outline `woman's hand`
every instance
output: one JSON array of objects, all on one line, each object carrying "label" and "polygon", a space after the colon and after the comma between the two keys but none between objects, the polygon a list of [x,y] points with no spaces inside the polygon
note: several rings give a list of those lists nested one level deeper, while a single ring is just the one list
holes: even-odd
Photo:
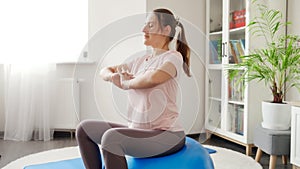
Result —
[{"label": "woman's hand", "polygon": [[126,72],[122,73],[113,73],[111,76],[111,82],[118,87],[122,89],[127,90],[130,88],[130,80],[134,78],[134,76],[133,75]]},{"label": "woman's hand", "polygon": [[125,72],[121,74],[121,83],[122,89],[126,90],[130,89],[130,83],[131,81],[129,80],[134,79],[134,76],[133,75],[126,72]]},{"label": "woman's hand", "polygon": [[112,83],[117,86],[117,87],[122,88],[121,83],[121,78],[119,73],[112,73],[110,78]]}]

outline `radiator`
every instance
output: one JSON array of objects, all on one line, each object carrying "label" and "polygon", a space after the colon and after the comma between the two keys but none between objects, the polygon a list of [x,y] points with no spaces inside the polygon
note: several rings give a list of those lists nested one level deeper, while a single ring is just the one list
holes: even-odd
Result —
[{"label": "radiator", "polygon": [[51,127],[55,130],[72,130],[76,129],[76,127],[80,120],[80,80],[75,79],[71,78],[64,78],[57,81],[56,97],[54,101],[54,105],[55,107],[53,113],[52,112]]}]

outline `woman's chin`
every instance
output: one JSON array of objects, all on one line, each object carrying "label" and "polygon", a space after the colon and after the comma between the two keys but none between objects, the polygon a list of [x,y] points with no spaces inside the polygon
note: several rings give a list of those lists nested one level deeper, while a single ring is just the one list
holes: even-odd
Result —
[{"label": "woman's chin", "polygon": [[149,46],[151,45],[146,41],[144,41],[144,45]]}]

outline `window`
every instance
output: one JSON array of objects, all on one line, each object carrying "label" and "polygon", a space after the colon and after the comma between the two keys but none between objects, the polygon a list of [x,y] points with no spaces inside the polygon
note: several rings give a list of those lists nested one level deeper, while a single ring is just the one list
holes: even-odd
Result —
[{"label": "window", "polygon": [[77,61],[80,54],[88,39],[88,0],[9,0],[0,2],[0,19],[1,23],[0,30],[0,52],[0,63],[37,63],[44,62],[48,63],[67,62]]}]

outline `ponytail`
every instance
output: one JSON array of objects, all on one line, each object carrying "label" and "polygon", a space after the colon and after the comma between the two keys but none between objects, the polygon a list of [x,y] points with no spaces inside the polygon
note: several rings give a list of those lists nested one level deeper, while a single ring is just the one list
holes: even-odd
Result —
[{"label": "ponytail", "polygon": [[181,32],[179,33],[177,43],[177,51],[180,52],[183,57],[183,67],[184,71],[189,77],[191,76],[190,71],[190,49],[188,45],[186,40],[185,33],[183,26],[178,20],[177,23],[180,28],[181,28]]},{"label": "ponytail", "polygon": [[[185,38],[185,33],[183,25],[180,23],[179,19],[175,19],[175,18],[172,12],[167,9],[159,8],[160,9],[156,9],[153,11],[156,15],[161,26],[164,27],[168,25],[171,27],[171,31],[169,37],[169,44],[173,42],[175,39],[175,46],[177,51],[181,53],[183,60],[183,69],[187,76],[191,77],[190,70],[190,49],[187,43],[186,36]],[[176,32],[176,27],[179,27],[179,32]],[[178,35],[178,37],[174,37],[177,35]]]}]

